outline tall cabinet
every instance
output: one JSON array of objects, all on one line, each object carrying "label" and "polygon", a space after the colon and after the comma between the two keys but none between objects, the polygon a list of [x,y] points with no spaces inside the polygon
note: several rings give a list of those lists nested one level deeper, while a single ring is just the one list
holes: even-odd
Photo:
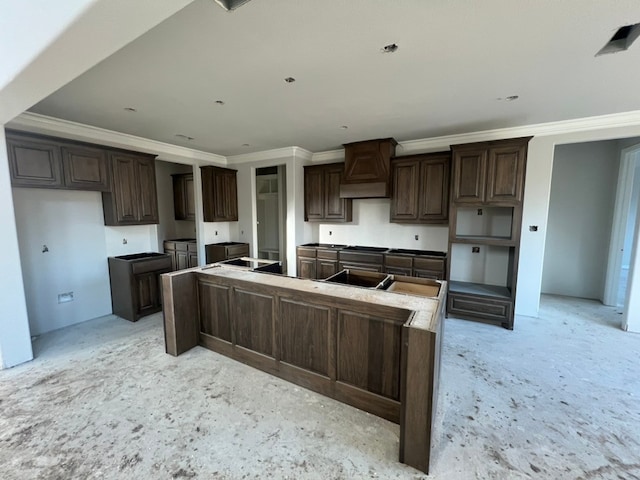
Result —
[{"label": "tall cabinet", "polygon": [[448,313],[457,316],[497,324],[513,330],[516,287],[522,218],[522,206],[528,141],[531,137],[452,146],[452,178],[449,217],[449,253],[448,257],[449,289],[447,308]]}]

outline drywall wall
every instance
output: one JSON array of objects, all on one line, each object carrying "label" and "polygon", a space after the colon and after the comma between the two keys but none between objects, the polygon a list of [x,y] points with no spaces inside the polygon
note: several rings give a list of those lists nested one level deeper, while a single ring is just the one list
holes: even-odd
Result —
[{"label": "drywall wall", "polygon": [[622,259],[622,268],[629,269],[631,262],[631,258],[634,236],[636,219],[638,214],[638,205],[640,202],[640,153],[636,153],[635,157],[637,165],[636,164],[633,182],[631,200],[627,217]]},{"label": "drywall wall", "polygon": [[106,245],[106,257],[146,252],[157,252],[161,250],[157,240],[157,225],[121,226],[117,227],[113,226],[104,226],[102,221],[103,234]]},{"label": "drywall wall", "polygon": [[158,239],[161,245],[164,240],[180,238],[196,238],[196,232],[195,221],[183,220],[175,220],[173,188],[173,179],[171,175],[185,173],[192,173],[193,169],[191,166],[161,161],[156,161],[156,183],[158,202],[159,223],[157,228],[158,234]]},{"label": "drywall wall", "polygon": [[[14,188],[13,193],[22,267],[31,334],[36,335],[111,313],[110,290],[101,193],[61,190]],[[66,303],[58,303],[58,294],[73,292],[73,301]]]},{"label": "drywall wall", "polygon": [[443,251],[447,251],[448,226],[407,225],[389,222],[390,208],[390,199],[380,198],[376,199],[353,199],[353,222],[341,224],[319,224],[319,242],[324,243],[405,248]]},{"label": "drywall wall", "polygon": [[604,284],[608,255],[619,163],[619,149],[616,141],[603,141],[557,146],[555,152],[552,175],[551,190],[542,283],[542,292],[547,293],[603,300]]},{"label": "drywall wall", "polygon": [[0,237],[0,250],[2,254],[0,262],[0,305],[2,313],[0,315],[0,368],[7,368],[31,360],[33,357],[25,296],[15,216],[4,131],[4,126],[0,124],[0,206],[0,224],[3,233]]}]

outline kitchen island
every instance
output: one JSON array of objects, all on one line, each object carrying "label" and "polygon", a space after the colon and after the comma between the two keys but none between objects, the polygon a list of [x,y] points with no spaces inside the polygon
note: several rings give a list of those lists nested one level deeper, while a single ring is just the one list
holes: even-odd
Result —
[{"label": "kitchen island", "polygon": [[400,424],[400,461],[428,473],[432,425],[436,410],[446,286],[441,282],[398,277],[394,283],[416,285],[430,296],[418,296],[269,274],[215,265],[165,274],[162,278],[166,352],[176,356],[199,345],[294,383]]}]

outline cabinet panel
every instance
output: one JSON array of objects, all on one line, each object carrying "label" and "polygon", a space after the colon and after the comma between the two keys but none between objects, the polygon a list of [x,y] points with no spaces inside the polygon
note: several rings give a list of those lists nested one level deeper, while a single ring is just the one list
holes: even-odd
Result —
[{"label": "cabinet panel", "polygon": [[200,304],[200,328],[202,333],[219,338],[228,342],[232,342],[231,329],[231,320],[229,306],[229,287],[202,283],[198,283],[199,293],[198,297]]},{"label": "cabinet panel", "polygon": [[331,335],[330,328],[330,308],[321,307],[311,304],[296,302],[282,298],[280,304],[281,361],[324,375],[329,377],[329,339]]},{"label": "cabinet panel", "polygon": [[195,220],[195,208],[194,185],[193,174],[172,174],[174,199],[174,218],[177,220]]},{"label": "cabinet panel", "polygon": [[135,276],[137,299],[136,312],[139,316],[143,316],[147,314],[147,312],[156,311],[161,307],[160,294],[159,277],[157,273],[153,272]]},{"label": "cabinet panel", "polygon": [[505,202],[510,203],[522,201],[526,151],[526,146],[520,145],[496,147],[489,149],[486,199],[487,203],[500,203]]},{"label": "cabinet panel", "polygon": [[393,171],[393,192],[391,202],[391,221],[412,221],[417,220],[418,216],[419,175],[420,165],[418,160],[412,161],[394,161],[392,169]]},{"label": "cabinet panel", "polygon": [[338,316],[338,327],[337,380],[341,381],[395,400],[399,401],[401,326],[374,316],[341,310]]},{"label": "cabinet panel", "polygon": [[189,267],[189,255],[187,251],[177,251],[175,252],[176,260],[176,266],[177,270],[180,270],[185,269]]},{"label": "cabinet panel", "polygon": [[84,190],[108,191],[110,187],[109,180],[107,158],[105,151],[101,149],[82,146],[67,145],[61,148],[64,175],[66,188]]},{"label": "cabinet panel", "polygon": [[112,194],[114,198],[114,212],[115,216],[114,223],[107,224],[124,224],[128,223],[133,224],[137,223],[139,219],[138,191],[137,180],[137,171],[135,158],[130,156],[115,154],[111,157],[113,182]]},{"label": "cabinet panel", "polygon": [[274,331],[273,308],[274,300],[272,296],[259,294],[247,291],[236,289],[234,293],[235,297],[236,312],[235,319],[235,341],[237,345],[250,349],[269,356],[273,356]]},{"label": "cabinet panel", "polygon": [[297,276],[300,278],[313,279],[317,279],[316,272],[316,259],[314,258],[298,257],[297,262]]},{"label": "cabinet panel", "polygon": [[304,173],[305,197],[305,221],[320,220],[324,220],[324,172],[322,168],[314,167],[305,167]]},{"label": "cabinet panel", "polygon": [[318,259],[316,262],[316,279],[325,279],[338,272],[338,260]]},{"label": "cabinet panel", "polygon": [[324,216],[326,220],[341,221],[345,221],[347,216],[347,203],[350,211],[351,200],[340,198],[340,186],[343,175],[343,164],[328,166],[324,169]]},{"label": "cabinet panel", "polygon": [[449,173],[449,156],[441,158],[422,161],[420,167],[420,178],[419,215],[419,219],[425,222],[442,223],[448,219]]},{"label": "cabinet panel", "polygon": [[339,261],[339,270],[348,269],[360,270],[372,272],[379,272],[379,273],[383,271],[383,264],[378,264],[380,265],[365,263],[360,263],[348,261]]},{"label": "cabinet panel", "polygon": [[199,265],[197,253],[193,252],[188,252],[188,268],[191,268],[196,267]]},{"label": "cabinet panel", "polygon": [[25,139],[7,135],[7,146],[12,186],[59,188],[63,185],[59,145],[54,142],[29,138]]},{"label": "cabinet panel", "polygon": [[457,203],[480,203],[484,201],[487,150],[483,148],[473,151],[454,151],[453,162],[454,175],[452,189],[453,187],[453,201]]},{"label": "cabinet panel", "polygon": [[139,193],[138,199],[139,211],[139,216],[138,220],[142,223],[158,223],[158,212],[156,188],[155,167],[155,160],[151,158],[137,158],[136,163]]}]

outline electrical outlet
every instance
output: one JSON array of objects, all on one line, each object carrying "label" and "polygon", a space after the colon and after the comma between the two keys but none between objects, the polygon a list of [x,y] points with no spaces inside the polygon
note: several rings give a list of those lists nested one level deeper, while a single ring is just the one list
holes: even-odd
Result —
[{"label": "electrical outlet", "polygon": [[477,215],[481,216],[482,214],[483,216],[483,210],[482,208],[478,208],[477,211]]},{"label": "electrical outlet", "polygon": [[417,242],[419,240],[419,236],[417,233],[414,237]]},{"label": "electrical outlet", "polygon": [[123,238],[122,240],[122,244],[125,245],[128,243],[126,238]]},{"label": "electrical outlet", "polygon": [[480,251],[480,247],[474,246],[476,247],[472,247],[472,253],[479,253]]},{"label": "electrical outlet", "polygon": [[218,234],[218,231],[215,231],[215,236],[219,235]]},{"label": "electrical outlet", "polygon": [[533,232],[537,232],[538,230],[538,226],[536,225],[533,225],[529,226],[529,231]]},{"label": "electrical outlet", "polygon": [[332,231],[329,231],[329,236],[333,235],[332,234]]},{"label": "electrical outlet", "polygon": [[67,292],[59,294],[58,295],[58,304],[66,303],[71,302],[74,300],[74,295],[72,290],[71,292]]}]

